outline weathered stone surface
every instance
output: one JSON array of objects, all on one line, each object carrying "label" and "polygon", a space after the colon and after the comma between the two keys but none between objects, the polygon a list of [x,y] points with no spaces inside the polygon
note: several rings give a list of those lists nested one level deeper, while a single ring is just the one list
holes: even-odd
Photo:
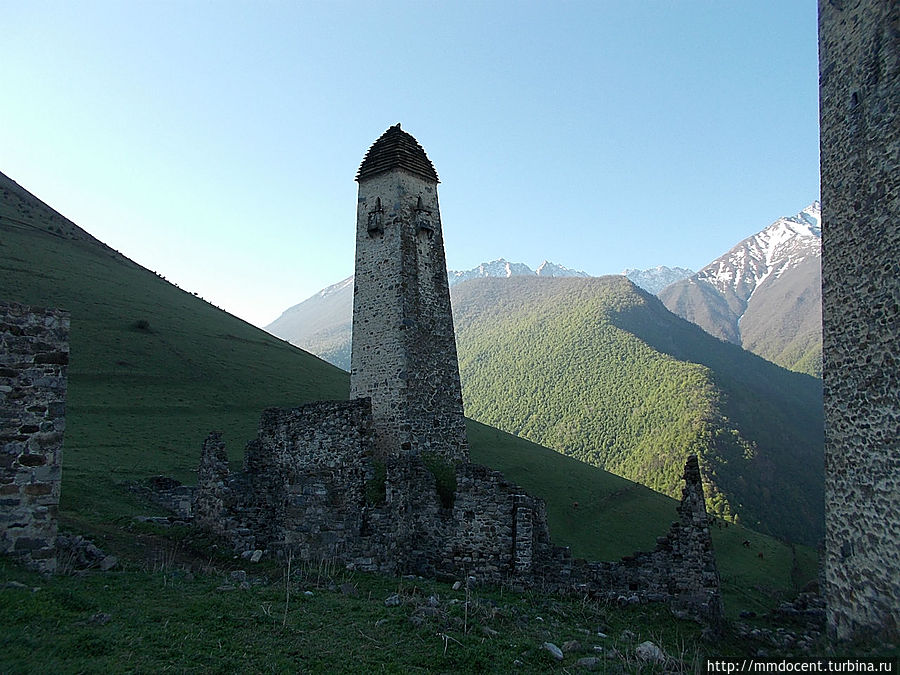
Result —
[{"label": "weathered stone surface", "polygon": [[59,534],[55,542],[59,560],[60,567],[67,571],[99,568],[105,571],[113,568],[118,562],[116,557],[107,555],[91,541],[80,535]]},{"label": "weathered stone surface", "polygon": [[[351,398],[371,397],[376,433],[376,448],[381,456],[427,452],[437,453],[452,463],[467,461],[468,451],[437,191],[437,175],[418,143],[398,126],[391,127],[371,148],[359,170],[351,368]],[[398,156],[394,148],[403,146],[404,152]]]},{"label": "weathered stone surface", "polygon": [[56,570],[57,507],[59,502],[63,432],[65,428],[66,368],[68,361],[69,315],[64,311],[30,307],[14,303],[0,302],[0,439],[0,554],[13,554],[41,572],[50,573]]},{"label": "weathered stone surface", "polygon": [[819,0],[820,101],[823,280],[823,371],[826,427],[826,486],[825,592],[829,634],[840,639],[880,636],[893,641],[900,639],[900,419],[900,237],[900,43],[900,4],[890,0]]},{"label": "weathered stone surface", "polygon": [[544,642],[540,648],[546,651],[556,660],[563,660],[564,656],[562,651],[559,647],[554,644],[550,642]]},{"label": "weathered stone surface", "polygon": [[635,654],[640,660],[652,663],[665,663],[666,659],[665,653],[656,645],[650,641],[646,641],[639,644],[635,649]]}]

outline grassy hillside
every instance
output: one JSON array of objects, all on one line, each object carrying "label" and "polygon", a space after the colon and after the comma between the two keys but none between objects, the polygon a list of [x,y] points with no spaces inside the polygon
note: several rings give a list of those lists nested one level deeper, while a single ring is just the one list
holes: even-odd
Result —
[{"label": "grassy hillside", "polygon": [[[71,311],[71,351],[61,510],[63,527],[108,538],[114,552],[127,554],[133,538],[131,516],[148,512],[149,507],[127,490],[128,482],[161,473],[192,483],[202,441],[210,429],[223,430],[232,460],[240,460],[245,442],[254,436],[260,411],[267,406],[294,406],[310,400],[346,398],[349,375],[184,292],[96,241],[7,182],[0,203],[0,284],[5,298],[34,305],[63,307]],[[646,488],[483,425],[469,423],[472,460],[494,467],[547,501],[552,535],[557,543],[570,545],[577,556],[607,560],[653,545],[675,517],[675,502]],[[761,585],[777,596],[793,589],[791,549],[763,536],[733,527],[715,531],[716,545],[729,552],[720,564],[730,597],[729,611],[766,602],[765,594],[752,589]],[[765,561],[755,565],[755,551],[739,547],[745,537],[767,553]],[[803,554],[804,577],[815,574],[808,555]]]},{"label": "grassy hillside", "polygon": [[671,496],[680,495],[680,474],[686,454],[699,453],[707,473],[709,506],[714,512],[798,541],[814,542],[822,535],[823,484],[821,388],[818,380],[786,371],[712,336],[667,311],[659,301],[620,276],[588,279],[483,279],[463,283],[454,288],[455,313],[466,410],[471,417],[637,481]]}]

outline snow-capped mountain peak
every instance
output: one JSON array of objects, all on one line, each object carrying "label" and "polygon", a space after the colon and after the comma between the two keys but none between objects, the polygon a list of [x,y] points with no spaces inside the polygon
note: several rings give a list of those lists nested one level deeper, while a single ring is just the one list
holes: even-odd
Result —
[{"label": "snow-capped mountain peak", "polygon": [[550,277],[590,277],[587,273],[562,266],[546,260],[540,264],[535,273],[539,276]]},{"label": "snow-capped mountain peak", "polygon": [[809,256],[821,256],[821,205],[816,201],[794,216],[780,218],[760,232],[742,241],[730,251],[703,268],[696,276],[696,280],[711,284],[723,292],[730,290],[745,302],[754,291],[770,277],[777,277],[801,262]]},{"label": "snow-capped mountain peak", "polygon": [[354,279],[354,275],[351,275],[343,280],[327,287],[318,292],[316,295],[323,298],[333,295],[340,292],[348,286],[352,286]]}]

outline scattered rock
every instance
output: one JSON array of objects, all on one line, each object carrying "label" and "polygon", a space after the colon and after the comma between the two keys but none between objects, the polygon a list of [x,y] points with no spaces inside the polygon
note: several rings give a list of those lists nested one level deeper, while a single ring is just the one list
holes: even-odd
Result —
[{"label": "scattered rock", "polygon": [[409,617],[410,623],[417,628],[421,627],[425,621],[424,617],[417,614],[415,614]]},{"label": "scattered rock", "polygon": [[308,591],[304,591],[303,594],[306,597],[313,597],[314,595],[315,594],[311,591],[307,590]]},{"label": "scattered rock", "polygon": [[246,550],[241,553],[240,557],[243,559],[248,560],[252,557],[255,552],[254,550]]},{"label": "scattered rock", "polygon": [[107,555],[101,560],[99,564],[99,568],[103,571],[108,571],[116,566],[118,563],[117,556]]},{"label": "scattered rock", "polygon": [[247,581],[247,576],[246,571],[242,570],[234,570],[229,575],[230,580],[234,581],[239,583]]},{"label": "scattered rock", "polygon": [[394,607],[399,606],[403,603],[401,597],[397,594],[392,594],[384,601],[385,607]]},{"label": "scattered rock", "polygon": [[666,660],[666,654],[656,645],[650,641],[646,641],[641,643],[636,647],[635,652],[636,656],[641,660],[653,663],[664,663]]},{"label": "scattered rock", "polygon": [[427,605],[430,607],[436,607],[440,606],[440,601],[436,596],[432,595],[427,599]]},{"label": "scattered rock", "polygon": [[633,641],[638,637],[635,633],[627,629],[621,632],[620,639],[622,641]]},{"label": "scattered rock", "polygon": [[442,616],[442,612],[439,608],[427,606],[420,606],[416,611],[414,615],[423,618],[434,618]]},{"label": "scattered rock", "polygon": [[238,587],[242,590],[249,590],[251,586],[249,585],[251,584],[246,581],[242,581]]},{"label": "scattered rock", "polygon": [[596,633],[596,636],[603,639],[608,638],[608,635],[598,630]]},{"label": "scattered rock", "polygon": [[359,593],[356,587],[349,582],[341,584],[340,588],[340,592],[344,595],[354,597],[358,597]]},{"label": "scattered rock", "polygon": [[104,625],[108,623],[112,618],[110,614],[100,612],[93,615],[88,619],[89,623],[100,625]]},{"label": "scattered rock", "polygon": [[374,626],[379,627],[388,622],[388,619],[384,618],[377,620]]},{"label": "scattered rock", "polygon": [[56,540],[57,554],[60,565],[63,569],[82,570],[99,567],[104,559],[115,556],[108,556],[91,541],[80,535],[59,534]]},{"label": "scattered rock", "polygon": [[24,589],[28,587],[24,584],[17,581],[6,581],[2,586],[2,588],[19,588]]},{"label": "scattered rock", "polygon": [[462,582],[458,581],[456,581],[452,586],[452,590],[456,591],[460,590],[462,586]]},{"label": "scattered rock", "polygon": [[602,663],[601,659],[596,657],[584,657],[577,660],[576,665],[577,667],[585,669],[591,671],[599,670]]},{"label": "scattered rock", "polygon": [[254,550],[249,560],[253,563],[257,563],[261,560],[263,553],[261,550]]},{"label": "scattered rock", "polygon": [[562,647],[562,651],[567,654],[570,653],[582,652],[583,650],[582,644],[576,640],[571,640],[564,643]]},{"label": "scattered rock", "polygon": [[564,657],[563,652],[554,644],[550,642],[544,642],[541,647],[543,649],[549,652],[555,660],[562,660]]},{"label": "scattered rock", "polygon": [[628,606],[633,605],[640,604],[640,600],[639,595],[633,594],[629,596],[622,595],[618,595],[616,602],[621,606]]}]

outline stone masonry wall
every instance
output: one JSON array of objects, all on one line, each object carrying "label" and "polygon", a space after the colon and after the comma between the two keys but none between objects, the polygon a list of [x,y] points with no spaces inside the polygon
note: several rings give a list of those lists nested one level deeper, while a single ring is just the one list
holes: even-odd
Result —
[{"label": "stone masonry wall", "polygon": [[566,551],[557,549],[544,567],[537,570],[544,584],[560,592],[578,592],[612,600],[666,602],[678,616],[716,624],[724,618],[719,578],[713,550],[697,457],[692,454],[686,461],[682,499],[678,509],[679,520],[672,525],[668,534],[658,538],[655,551],[634,553],[618,562],[589,562],[582,560],[572,560]]},{"label": "stone masonry wall", "polygon": [[352,352],[351,357],[351,397],[371,397],[378,437],[377,446],[383,456],[407,451],[440,453],[453,463],[467,461],[468,453],[454,331],[450,303],[436,183],[398,168],[360,181],[358,203]]},{"label": "stone masonry wall", "polygon": [[56,568],[56,542],[67,381],[69,315],[65,311],[31,307],[0,301],[0,553],[16,556],[41,572],[52,573]]},{"label": "stone masonry wall", "polygon": [[317,403],[291,410],[267,410],[262,416],[258,438],[248,444],[242,473],[229,473],[224,446],[216,433],[204,443],[194,504],[196,521],[225,537],[238,552],[258,549],[311,561],[333,558],[356,570],[462,578],[473,576],[481,582],[527,587],[537,586],[563,593],[582,593],[615,600],[623,597],[666,602],[682,615],[715,623],[722,617],[719,586],[696,456],[689,459],[685,469],[685,485],[678,520],[653,552],[635,554],[619,562],[592,563],[573,559],[567,549],[552,546],[544,504],[492,469],[468,463],[448,467],[455,483],[450,504],[438,489],[438,481],[448,481],[446,472],[439,480],[422,456],[413,454],[381,458],[375,449],[369,398],[346,402]]},{"label": "stone masonry wall", "polygon": [[826,434],[826,501],[825,590],[829,634],[840,639],[878,635],[895,642],[900,636],[900,364],[900,118],[900,4],[891,0],[819,0],[821,187],[823,219],[823,351]]}]

